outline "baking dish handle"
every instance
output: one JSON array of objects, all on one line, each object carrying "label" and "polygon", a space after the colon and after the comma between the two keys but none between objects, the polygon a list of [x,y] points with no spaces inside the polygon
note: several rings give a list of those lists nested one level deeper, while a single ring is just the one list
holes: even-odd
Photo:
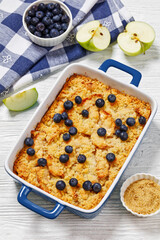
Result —
[{"label": "baking dish handle", "polygon": [[103,62],[99,68],[101,70],[105,72],[109,69],[107,68],[114,67],[128,73],[133,77],[130,83],[131,84],[132,84],[137,87],[138,87],[139,84],[142,76],[140,72],[132,68],[117,61],[111,59],[107,59],[107,60]]},{"label": "baking dish handle", "polygon": [[62,211],[65,207],[65,206],[57,202],[53,209],[50,211],[46,209],[41,207],[27,199],[28,194],[32,191],[32,189],[24,185],[23,184],[18,195],[18,199],[17,197],[19,203],[31,210],[47,218],[52,219],[56,218]]}]

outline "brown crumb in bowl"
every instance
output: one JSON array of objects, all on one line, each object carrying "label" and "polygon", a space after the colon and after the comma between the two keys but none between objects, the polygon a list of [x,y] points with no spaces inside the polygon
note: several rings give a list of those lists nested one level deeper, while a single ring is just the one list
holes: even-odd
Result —
[{"label": "brown crumb in bowl", "polygon": [[127,207],[134,212],[138,213],[139,214],[144,214],[144,215],[153,213],[160,209],[160,185],[159,185],[152,180],[146,179],[142,179],[132,183],[126,190],[124,194],[124,201]]}]

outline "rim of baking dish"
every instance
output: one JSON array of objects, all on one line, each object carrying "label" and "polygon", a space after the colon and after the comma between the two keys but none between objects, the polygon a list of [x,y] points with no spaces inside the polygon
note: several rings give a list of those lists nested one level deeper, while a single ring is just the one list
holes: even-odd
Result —
[{"label": "rim of baking dish", "polygon": [[84,74],[85,76],[87,70],[89,70],[93,72],[99,73],[102,77],[107,78],[112,81],[118,85],[119,84],[123,86],[126,86],[143,95],[152,102],[153,106],[152,105],[153,109],[151,110],[151,114],[139,137],[131,151],[128,156],[122,167],[106,193],[102,199],[97,205],[97,206],[89,210],[78,207],[72,204],[66,202],[54,196],[35,186],[29,183],[18,176],[9,168],[9,161],[11,157],[12,153],[18,142],[18,140],[16,143],[5,162],[5,169],[10,176],[11,176],[19,182],[26,186],[27,186],[36,191],[41,193],[43,195],[65,206],[83,213],[91,213],[95,212],[101,208],[102,206],[109,197],[126,168],[134,154],[138,146],[142,140],[157,110],[157,103],[153,97],[149,96],[143,91],[139,89],[133,85],[129,83],[124,83],[109,76],[104,72],[101,70],[86,66],[87,65],[76,63],[72,63],[64,69],[63,70],[59,76],[55,84],[51,89],[45,98],[42,102],[38,107],[30,120],[23,131],[22,132],[19,138],[20,141],[20,139],[35,117],[45,103],[49,96],[53,90],[57,85],[60,79],[66,71],[67,72],[70,68],[72,71],[73,67],[82,67],[85,69]]}]

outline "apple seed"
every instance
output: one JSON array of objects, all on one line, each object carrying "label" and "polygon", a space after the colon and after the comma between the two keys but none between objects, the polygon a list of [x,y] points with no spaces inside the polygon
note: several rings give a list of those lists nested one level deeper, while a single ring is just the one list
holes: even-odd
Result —
[{"label": "apple seed", "polygon": [[137,34],[135,33],[132,35],[137,36]]}]

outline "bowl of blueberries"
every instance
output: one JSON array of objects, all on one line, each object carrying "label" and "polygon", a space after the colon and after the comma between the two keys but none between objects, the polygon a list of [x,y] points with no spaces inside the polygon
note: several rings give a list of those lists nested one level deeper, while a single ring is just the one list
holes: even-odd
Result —
[{"label": "bowl of blueberries", "polygon": [[48,47],[56,46],[57,45],[64,41],[71,30],[72,28],[72,15],[68,7],[63,3],[57,0],[48,0],[50,1],[44,0],[38,0],[31,4],[25,11],[23,15],[23,25],[30,39],[35,43],[41,46]]}]

